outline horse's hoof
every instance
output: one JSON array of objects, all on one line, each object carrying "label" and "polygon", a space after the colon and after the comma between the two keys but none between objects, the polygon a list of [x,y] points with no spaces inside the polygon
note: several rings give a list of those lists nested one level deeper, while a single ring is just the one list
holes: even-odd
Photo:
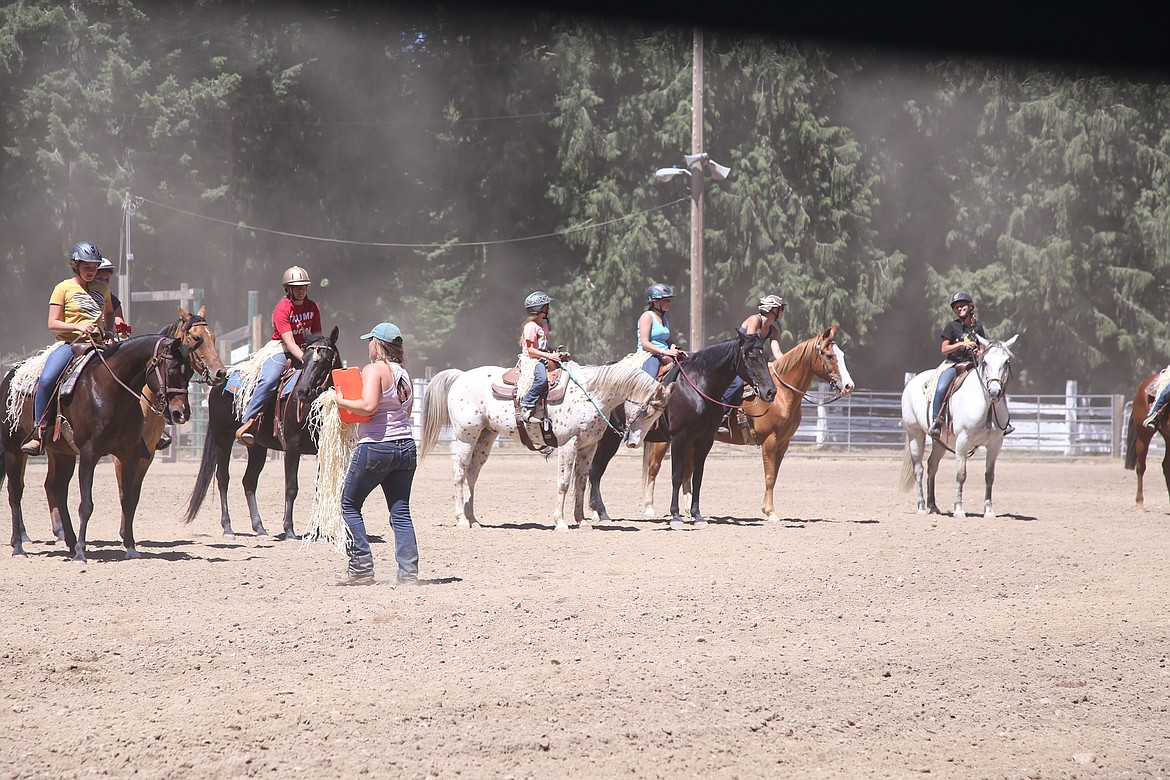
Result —
[{"label": "horse's hoof", "polygon": [[142,558],[144,556],[134,548],[128,548],[125,552],[125,556],[126,560],[137,560]]},{"label": "horse's hoof", "polygon": [[14,549],[12,553],[12,557],[15,557],[27,559],[27,553],[22,549]]},{"label": "horse's hoof", "polygon": [[87,561],[83,558],[75,558],[70,561],[75,566],[80,570],[85,570],[87,565]]},{"label": "horse's hoof", "polygon": [[558,532],[567,532],[570,530],[568,525],[564,523],[561,523],[556,525],[554,530]]},{"label": "horse's hoof", "polygon": [[293,532],[287,532],[282,535],[282,541],[289,542],[299,542],[300,538]]},{"label": "horse's hoof", "polygon": [[589,531],[593,530],[593,525],[583,520],[578,523],[578,527],[580,531]]},{"label": "horse's hoof", "polygon": [[776,524],[780,522],[781,518],[775,513],[766,515],[765,519],[770,523]]},{"label": "horse's hoof", "polygon": [[229,540],[235,540],[236,536],[234,532],[228,531],[223,532],[223,538]]},{"label": "horse's hoof", "polygon": [[684,522],[680,519],[676,519],[669,520],[669,527],[673,530],[682,530],[686,527]]},{"label": "horse's hoof", "polygon": [[701,517],[697,517],[694,521],[694,526],[697,528],[704,527],[708,527],[708,521]]},{"label": "horse's hoof", "polygon": [[649,518],[654,518],[658,516],[657,512],[655,511],[653,507],[647,507],[644,511],[644,517]]},{"label": "horse's hoof", "polygon": [[470,528],[471,524],[468,520],[464,519],[459,519],[456,523],[456,528]]},{"label": "horse's hoof", "polygon": [[966,515],[964,511],[960,510],[953,511],[953,517],[957,519],[965,519]]},{"label": "horse's hoof", "polygon": [[988,512],[983,515],[984,519],[993,520],[998,519],[996,514],[993,512]]}]

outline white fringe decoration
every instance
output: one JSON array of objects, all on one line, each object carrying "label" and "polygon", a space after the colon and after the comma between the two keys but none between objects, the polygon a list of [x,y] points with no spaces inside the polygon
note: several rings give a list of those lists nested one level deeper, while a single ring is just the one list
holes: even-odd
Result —
[{"label": "white fringe decoration", "polygon": [[241,419],[246,410],[256,386],[261,376],[263,364],[272,356],[284,351],[283,341],[271,340],[263,347],[241,362],[227,368],[228,374],[238,371],[240,376],[240,384],[234,395],[233,404],[233,409],[236,419]]},{"label": "white fringe decoration", "polygon": [[25,401],[34,391],[39,378],[50,353],[60,347],[65,346],[66,342],[56,341],[18,365],[11,380],[7,400],[7,413],[4,421],[9,425],[10,432],[15,432],[19,424]]},{"label": "white fringe decoration", "polygon": [[1170,366],[1169,366],[1160,372],[1155,382],[1153,396],[1157,398],[1170,382]]},{"label": "white fringe decoration", "polygon": [[338,553],[345,554],[351,541],[349,530],[341,514],[341,498],[347,473],[358,441],[357,424],[341,422],[336,401],[332,390],[325,390],[311,405],[307,428],[318,435],[318,466],[315,495],[307,531],[302,540],[302,547],[307,547],[314,540],[328,541]]}]

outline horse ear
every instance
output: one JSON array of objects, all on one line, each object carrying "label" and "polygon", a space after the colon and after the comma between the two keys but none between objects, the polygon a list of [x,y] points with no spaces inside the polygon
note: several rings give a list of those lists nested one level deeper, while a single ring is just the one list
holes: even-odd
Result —
[{"label": "horse ear", "polygon": [[821,338],[827,341],[834,341],[835,339],[838,328],[838,325],[834,324],[828,328],[822,333]]},{"label": "horse ear", "polygon": [[178,309],[180,316],[181,321],[185,322],[189,319],[191,315],[184,309],[182,305],[178,305]]},{"label": "horse ear", "polygon": [[1004,346],[1009,349],[1012,347],[1019,337],[1018,333],[1012,337],[1004,343]]},{"label": "horse ear", "polygon": [[338,338],[339,334],[339,327],[335,325],[332,330],[329,339],[331,343],[335,344]]},{"label": "horse ear", "polygon": [[975,334],[977,341],[981,347],[986,348],[990,345],[990,341],[979,335]]},{"label": "horse ear", "polygon": [[206,317],[206,309],[205,305],[200,307],[200,309],[197,314],[200,317],[205,319]]}]

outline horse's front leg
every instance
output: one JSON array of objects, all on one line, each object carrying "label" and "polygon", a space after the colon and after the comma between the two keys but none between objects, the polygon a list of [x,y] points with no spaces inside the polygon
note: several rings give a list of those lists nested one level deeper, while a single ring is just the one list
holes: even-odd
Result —
[{"label": "horse's front leg", "polygon": [[669,522],[671,529],[681,529],[685,527],[680,513],[680,493],[683,483],[688,479],[687,468],[688,459],[684,454],[684,449],[691,446],[690,442],[683,443],[671,442],[672,462],[672,497],[670,509],[671,520]]},{"label": "horse's front leg", "polygon": [[69,485],[76,467],[76,455],[68,454],[49,453],[49,473],[46,479],[45,488],[50,506],[56,506],[61,528],[60,541],[63,541],[69,551],[73,551],[77,545],[77,537],[74,531],[68,507],[68,495]]},{"label": "horse's front leg", "polygon": [[967,475],[969,444],[969,437],[965,432],[956,436],[954,448],[955,452],[957,469],[956,478],[956,487],[953,517],[958,518],[965,518],[966,516],[963,506],[963,490]]},{"label": "horse's front leg", "polygon": [[770,522],[777,523],[781,519],[775,508],[774,499],[774,491],[780,465],[788,448],[788,442],[782,442],[779,436],[774,433],[762,442],[762,457],[765,481],[765,488],[762,507],[763,518]]},{"label": "horse's front leg", "polygon": [[285,505],[283,523],[283,536],[285,541],[296,541],[298,538],[294,530],[293,516],[294,504],[299,492],[299,467],[300,453],[294,444],[293,452],[285,451],[284,463],[285,481]]},{"label": "horse's front leg", "polygon": [[574,493],[574,518],[581,530],[589,530],[591,526],[585,512],[585,490],[589,472],[596,448],[596,444],[589,444],[579,448],[576,457],[576,462],[573,475],[574,479],[573,489]]},{"label": "horse's front leg", "polygon": [[137,551],[133,525],[137,506],[140,500],[142,484],[146,473],[153,459],[154,451],[150,449],[145,455],[137,453],[123,458],[115,458],[115,469],[121,497],[121,534],[127,559],[139,559],[143,556]]},{"label": "horse's front leg", "polygon": [[691,496],[691,516],[695,527],[706,527],[709,523],[702,515],[700,509],[700,498],[702,479],[705,466],[705,461],[714,443],[714,437],[707,441],[694,445],[693,463],[691,473],[691,484],[693,489]]},{"label": "horse's front leg", "polygon": [[[261,517],[257,497],[257,491],[260,474],[264,468],[267,457],[267,449],[257,443],[247,448],[248,457],[244,475],[242,479],[242,485],[250,515],[252,528],[258,536],[268,536],[268,532],[264,528]],[[226,482],[226,469],[224,479]]]},{"label": "horse's front leg", "polygon": [[[594,451],[594,455],[588,473],[590,492],[589,507],[594,519],[599,522],[610,522],[611,520],[603,501],[600,490],[600,482],[610,462],[620,447],[621,439],[617,434],[607,428]],[[644,445],[643,450],[647,450],[649,445]]]},{"label": "horse's front leg", "polygon": [[984,515],[985,519],[997,519],[992,503],[992,494],[995,472],[995,466],[1003,441],[1002,434],[986,444],[985,481],[985,496]]},{"label": "horse's front leg", "polygon": [[558,449],[558,462],[557,495],[554,507],[553,517],[556,531],[568,531],[569,527],[564,518],[564,507],[571,484],[574,480],[574,470],[577,459],[577,447],[578,437],[574,436],[567,441],[561,442]]},{"label": "horse's front leg", "polygon": [[74,562],[84,566],[87,562],[85,552],[88,524],[92,516],[94,505],[92,495],[94,480],[94,472],[98,458],[83,453],[78,474],[80,498],[79,509],[79,526],[74,547]]},{"label": "horse's front leg", "polygon": [[910,461],[910,466],[914,477],[917,494],[917,510],[919,514],[927,512],[927,507],[924,494],[923,483],[924,470],[923,461],[925,445],[924,438],[921,434],[911,434],[907,431],[907,456]]}]

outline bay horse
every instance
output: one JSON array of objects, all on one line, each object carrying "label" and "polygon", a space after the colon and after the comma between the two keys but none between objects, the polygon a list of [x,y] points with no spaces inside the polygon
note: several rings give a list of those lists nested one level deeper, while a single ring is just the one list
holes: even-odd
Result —
[{"label": "bay horse", "polygon": [[[247,448],[248,458],[242,482],[254,533],[261,537],[269,536],[260,515],[256,494],[259,478],[270,450],[284,451],[285,507],[283,522],[283,538],[288,541],[296,540],[293,521],[293,508],[299,489],[299,462],[302,454],[317,454],[317,444],[307,423],[312,402],[333,385],[332,370],[343,366],[337,346],[339,329],[335,326],[329,336],[318,334],[310,338],[304,346],[305,358],[291,391],[282,398],[279,390],[265,408],[259,425],[254,427],[255,443]],[[237,417],[233,407],[233,395],[225,386],[210,390],[208,397],[208,426],[199,470],[184,518],[185,522],[193,521],[201,506],[214,474],[218,485],[221,507],[221,526],[225,537],[234,538],[228,506],[229,466],[236,431],[242,423]],[[274,423],[278,410],[281,425],[275,428]]]},{"label": "bay horse", "polygon": [[[679,511],[680,492],[686,484],[691,485],[690,513],[696,527],[708,525],[699,510],[699,498],[705,460],[712,446],[726,405],[718,399],[737,375],[757,389],[758,397],[771,404],[777,392],[758,334],[748,335],[740,330],[736,337],[701,349],[675,364],[665,379],[676,385],[663,419],[668,428],[664,437],[660,427],[649,436],[644,451],[643,474],[648,474],[650,465],[656,455],[659,467],[668,445],[672,456],[672,482],[671,527],[676,529],[684,527]],[[608,519],[600,493],[600,480],[616,449],[610,443],[597,447],[603,458],[595,458],[589,476],[592,484],[590,506],[600,519]],[[648,516],[652,516],[653,479],[650,479],[646,495]],[[659,440],[652,448],[651,439]]]},{"label": "bay horse", "polygon": [[1155,398],[1155,385],[1160,373],[1155,373],[1145,378],[1138,386],[1133,396],[1131,413],[1126,436],[1126,449],[1124,465],[1127,470],[1135,470],[1137,478],[1136,510],[1144,510],[1144,495],[1143,488],[1147,457],[1154,432],[1160,433],[1167,444],[1167,450],[1162,459],[1162,470],[1168,493],[1170,493],[1170,415],[1163,414],[1158,417],[1155,431],[1147,428],[1142,424],[1152,408]]},{"label": "bay horse", "polygon": [[206,307],[201,307],[197,314],[190,314],[180,305],[178,319],[163,328],[159,334],[181,339],[183,344],[188,350],[192,367],[201,381],[210,386],[217,387],[224,385],[227,380],[227,372],[216,346],[216,337],[206,318]]},{"label": "bay horse", "polygon": [[[97,349],[80,374],[71,393],[57,401],[58,413],[72,428],[74,450],[65,436],[54,442],[50,431],[46,431],[44,445],[48,461],[46,491],[56,527],[58,523],[75,562],[84,565],[87,528],[94,509],[92,494],[94,470],[102,455],[114,455],[122,509],[121,536],[128,560],[142,557],[136,549],[133,523],[145,474],[152,461],[163,423],[181,424],[191,418],[187,387],[193,374],[189,352],[180,339],[151,333]],[[0,425],[0,436],[9,488],[9,502],[12,513],[12,555],[23,556],[24,526],[21,505],[27,456],[19,448],[33,427],[33,405],[25,402],[18,419]],[[80,528],[75,536],[67,506],[68,488],[79,458]],[[0,384],[0,394],[7,411],[9,387],[16,369],[11,370]]]},{"label": "bay horse", "polygon": [[[573,519],[584,530],[590,526],[584,514],[584,487],[596,444],[608,425],[609,413],[625,403],[630,423],[622,435],[629,446],[636,446],[645,432],[659,419],[672,393],[640,368],[644,357],[635,354],[614,363],[594,367],[568,362],[563,369],[571,373],[562,380],[568,382],[563,401],[547,405],[553,432],[559,444],[557,496],[553,514],[556,531],[568,531],[564,506],[571,482],[574,493]],[[443,426],[453,426],[455,436],[452,446],[457,527],[479,528],[480,524],[474,513],[475,483],[498,434],[517,434],[514,401],[495,398],[491,384],[500,382],[507,367],[485,366],[469,370],[447,369],[434,376],[423,397],[421,459],[433,449]]]},{"label": "bay horse", "polygon": [[902,486],[907,490],[916,485],[918,513],[940,513],[935,498],[935,479],[939,463],[948,449],[955,453],[958,468],[953,517],[964,518],[963,493],[968,459],[980,445],[986,448],[984,517],[991,520],[996,517],[992,502],[995,464],[1003,443],[1004,429],[1010,419],[1005,392],[1011,376],[1012,347],[1018,339],[1018,334],[1005,341],[977,338],[982,351],[968,377],[950,394],[949,405],[951,423],[933,443],[927,466],[927,489],[924,497],[922,480],[925,437],[933,421],[930,409],[934,394],[932,379],[937,369],[920,372],[908,382],[902,393],[902,424],[906,434],[906,453],[902,474]]},{"label": "bay horse", "polygon": [[[802,404],[815,377],[827,382],[836,394],[831,400],[850,395],[855,387],[846,365],[844,353],[835,340],[837,329],[836,324],[819,334],[799,343],[768,366],[777,387],[776,395],[769,404],[756,395],[745,401],[741,407],[751,431],[750,441],[739,426],[733,425],[727,434],[716,432],[715,441],[737,445],[758,445],[761,449],[765,486],[762,507],[763,517],[772,523],[781,520],[774,507],[774,490],[779,468],[802,419]],[[646,443],[643,476],[645,517],[654,517],[654,486],[670,442]],[[599,517],[606,512],[595,481],[590,504]],[[598,449],[598,459],[607,442],[603,440]],[[685,483],[682,490],[684,495],[692,492]]]}]

